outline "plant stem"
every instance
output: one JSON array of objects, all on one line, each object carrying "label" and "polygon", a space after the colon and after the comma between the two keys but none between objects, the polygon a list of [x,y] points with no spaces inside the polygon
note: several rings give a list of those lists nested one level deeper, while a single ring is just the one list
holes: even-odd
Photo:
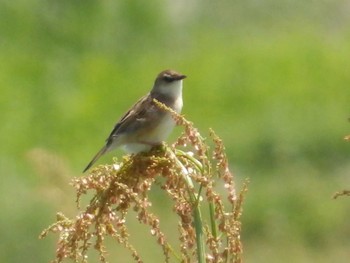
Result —
[{"label": "plant stem", "polygon": [[209,203],[209,211],[210,215],[211,229],[212,234],[215,239],[217,239],[218,235],[217,230],[217,226],[215,216],[215,205],[212,201],[210,202]]},{"label": "plant stem", "polygon": [[194,190],[194,186],[192,180],[189,175],[189,173],[185,166],[181,163],[172,150],[168,149],[168,150],[172,157],[180,168],[181,168],[181,174],[183,177],[188,186],[189,190],[189,194],[190,200],[193,206],[194,225],[195,227],[196,235],[197,253],[198,263],[205,263],[205,246],[203,229],[202,220],[199,202],[199,197],[201,196],[196,197],[196,196],[193,190]]},{"label": "plant stem", "polygon": [[194,207],[194,222],[196,234],[197,252],[198,262],[201,263],[205,263],[205,253],[204,236],[202,223],[201,212],[199,208],[199,205],[198,205]]}]

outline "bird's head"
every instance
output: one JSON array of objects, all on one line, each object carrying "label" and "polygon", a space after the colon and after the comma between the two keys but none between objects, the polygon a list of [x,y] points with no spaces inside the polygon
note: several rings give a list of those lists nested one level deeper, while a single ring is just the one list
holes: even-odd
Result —
[{"label": "bird's head", "polygon": [[165,70],[161,72],[160,72],[157,77],[156,79],[152,90],[151,93],[155,93],[164,95],[177,98],[175,97],[181,96],[182,92],[182,80],[187,77],[186,76],[173,70]]}]

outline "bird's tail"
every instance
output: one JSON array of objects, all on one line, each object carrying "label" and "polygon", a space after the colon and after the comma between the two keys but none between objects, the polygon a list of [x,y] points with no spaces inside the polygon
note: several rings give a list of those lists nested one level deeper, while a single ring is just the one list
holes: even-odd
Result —
[{"label": "bird's tail", "polygon": [[83,173],[87,171],[103,154],[107,152],[108,148],[108,147],[106,144],[94,157],[91,161],[86,167],[83,172]]}]

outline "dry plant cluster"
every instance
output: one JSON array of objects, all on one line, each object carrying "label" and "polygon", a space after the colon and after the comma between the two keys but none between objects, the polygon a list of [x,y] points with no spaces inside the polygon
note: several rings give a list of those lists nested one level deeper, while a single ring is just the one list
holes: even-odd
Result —
[{"label": "dry plant cluster", "polygon": [[[164,259],[155,259],[154,262],[167,262],[171,259],[180,262],[241,262],[242,246],[240,238],[241,228],[240,218],[242,211],[243,196],[247,189],[246,183],[240,193],[236,193],[234,178],[230,171],[223,143],[211,130],[210,137],[213,143],[211,148],[191,123],[159,102],[153,101],[164,110],[171,111],[178,125],[183,126],[184,132],[172,146],[162,146],[145,153],[127,156],[123,160],[112,165],[101,165],[92,170],[89,175],[73,179],[72,183],[77,193],[77,204],[79,209],[81,197],[89,193],[93,196],[87,206],[74,218],[70,219],[61,213],[57,213],[57,221],[42,232],[40,237],[44,237],[50,232],[59,233],[55,260],[52,262],[62,262],[66,259],[72,259],[76,262],[88,262],[87,252],[93,248],[98,251],[101,262],[107,262],[107,253],[105,243],[106,237],[110,237],[128,249],[136,262],[143,262],[139,253],[129,241],[129,235],[126,217],[128,213],[134,211],[140,223],[150,227],[150,235],[154,237],[164,255]],[[165,191],[173,203],[173,211],[178,217],[178,235],[180,242],[180,247],[176,249],[169,244],[163,231],[159,217],[150,211],[152,203],[149,198],[149,191],[153,185],[158,186]],[[203,216],[203,210],[204,206],[208,206],[209,216]]]}]

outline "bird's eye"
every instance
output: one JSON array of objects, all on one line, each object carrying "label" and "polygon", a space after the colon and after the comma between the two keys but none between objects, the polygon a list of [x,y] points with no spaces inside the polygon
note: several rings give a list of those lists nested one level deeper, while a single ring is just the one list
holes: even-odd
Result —
[{"label": "bird's eye", "polygon": [[169,75],[164,75],[163,79],[168,82],[171,82],[175,79]]}]

